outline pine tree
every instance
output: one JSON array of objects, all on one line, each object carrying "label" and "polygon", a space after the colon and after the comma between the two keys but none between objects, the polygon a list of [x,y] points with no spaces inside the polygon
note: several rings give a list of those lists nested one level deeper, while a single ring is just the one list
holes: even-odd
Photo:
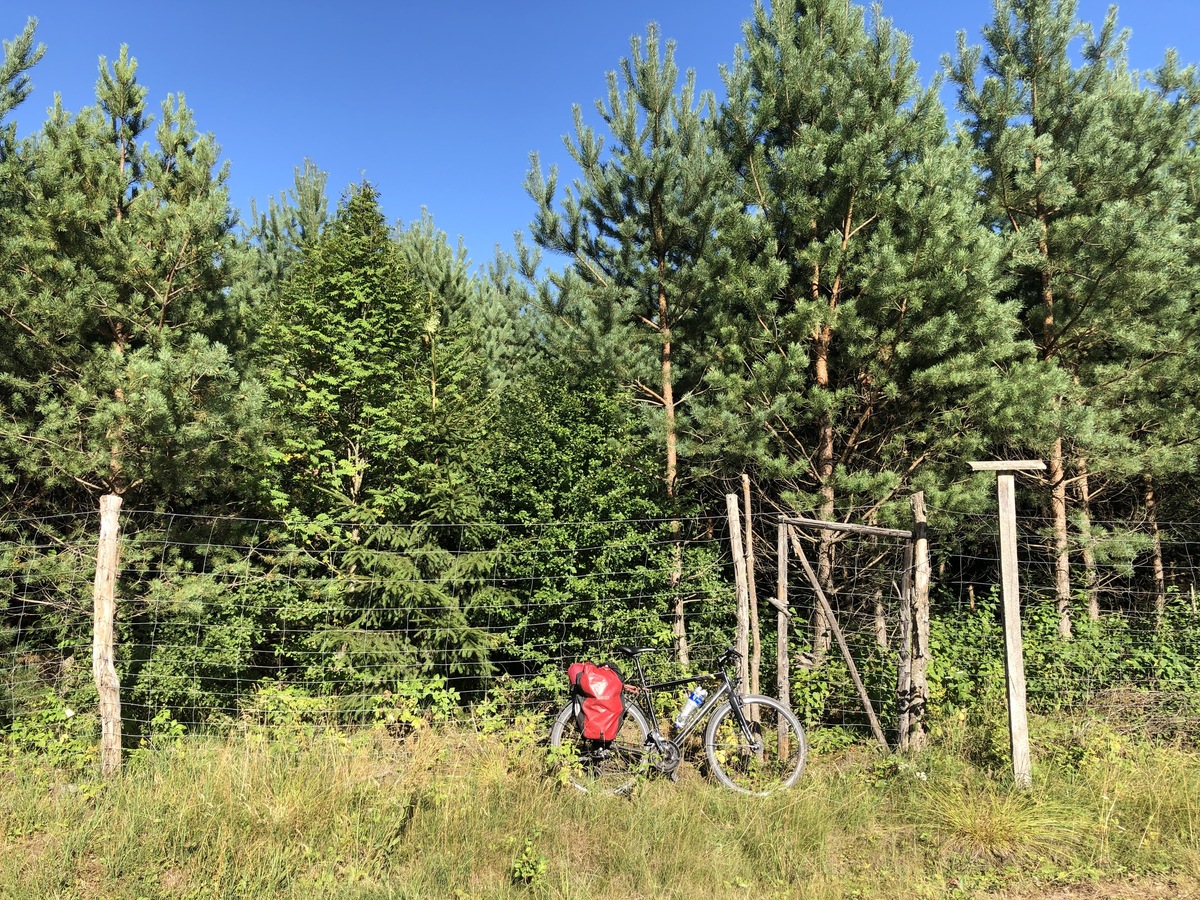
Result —
[{"label": "pine tree", "polygon": [[[96,539],[80,533],[101,495],[114,494],[154,510],[193,513],[243,507],[249,500],[260,460],[261,390],[235,354],[244,328],[231,297],[232,216],[214,139],[200,133],[182,96],[168,96],[155,123],[146,106],[146,89],[137,82],[135,62],[124,48],[111,66],[102,58],[96,104],[71,115],[57,100],[48,120],[31,138],[14,142],[10,128],[3,137],[3,227],[0,232],[0,289],[5,311],[0,331],[0,477],[9,492],[5,521],[25,517],[37,525],[16,525],[16,547],[36,532],[39,543],[64,546]],[[82,570],[87,564],[76,555],[21,551],[4,558],[26,585],[11,615],[24,624],[34,654],[43,640],[69,657],[88,640],[74,580],[63,577],[68,558]],[[148,606],[163,623],[177,621],[170,589],[151,594],[145,581],[132,574],[120,583],[122,646],[135,646]],[[164,560],[145,560],[138,542],[158,524],[152,515],[125,521],[123,559],[153,567]],[[6,63],[6,105],[23,92],[18,75],[34,57],[29,28]],[[199,578],[209,575],[210,559],[186,558]],[[120,661],[127,677],[143,661],[130,653]],[[170,552],[187,558],[189,550],[177,545]]]},{"label": "pine tree", "polygon": [[[990,440],[1028,414],[1035,388],[1027,379],[1012,308],[997,300],[997,240],[979,225],[970,157],[947,141],[944,112],[936,99],[937,85],[921,90],[907,40],[878,14],[868,29],[861,9],[842,0],[781,1],[757,6],[736,62],[726,74],[728,97],[720,118],[726,153],[733,163],[745,213],[738,229],[728,312],[720,326],[725,355],[720,385],[726,404],[728,450],[754,468],[780,504],[834,518],[871,520],[901,516],[901,490],[924,489],[934,505],[947,507],[971,487],[962,476],[963,461],[983,453]],[[818,574],[831,589],[833,534],[824,534]]]},{"label": "pine tree", "polygon": [[45,45],[33,45],[37,20],[30,19],[22,33],[11,41],[3,40],[3,58],[0,62],[0,124],[0,164],[9,159],[14,149],[16,129],[15,123],[4,121],[28,96],[32,88],[28,73],[44,55]]},{"label": "pine tree", "polygon": [[[20,36],[3,44],[3,58],[0,62],[0,259],[7,259],[13,251],[13,243],[24,226],[24,217],[28,211],[28,167],[24,158],[16,154],[16,123],[7,117],[28,97],[31,87],[28,73],[44,53],[44,46],[34,44],[36,21],[31,19]],[[9,447],[0,448],[0,484],[7,494],[5,508],[11,513],[19,514],[28,503],[37,503],[37,490],[17,477],[15,460],[8,458]],[[14,366],[9,355],[22,339],[23,328],[18,320],[10,313],[0,319],[0,375]],[[0,266],[0,291],[5,295],[9,294],[8,280],[13,274],[8,266]]]},{"label": "pine tree", "polygon": [[[719,154],[714,151],[703,117],[713,104],[710,94],[695,98],[694,73],[689,72],[677,94],[678,71],[671,41],[663,50],[657,26],[650,25],[645,41],[633,38],[630,57],[621,61],[620,73],[609,72],[607,101],[597,101],[597,110],[613,140],[606,152],[604,139],[585,123],[580,108],[575,108],[575,136],[565,144],[582,173],[556,209],[557,171],[546,177],[535,159],[526,185],[539,210],[531,231],[537,245],[571,258],[571,267],[555,278],[554,319],[572,328],[579,351],[619,372],[640,402],[658,411],[657,432],[663,455],[661,482],[669,511],[680,509],[684,451],[680,451],[689,409],[704,381],[700,347],[707,339],[708,309],[725,262],[716,238],[733,208]],[[673,615],[676,647],[681,662],[688,660],[682,596],[675,590]],[[676,558],[675,588],[681,575]]]},{"label": "pine tree", "polygon": [[279,291],[302,256],[304,248],[317,237],[328,219],[327,174],[316,167],[312,161],[306,159],[303,166],[294,170],[293,187],[278,199],[269,197],[267,211],[260,214],[252,199],[247,240],[253,248],[251,273],[246,279],[267,290]]},{"label": "pine tree", "polygon": [[1056,588],[1060,635],[1071,635],[1069,509],[1076,508],[1092,616],[1098,615],[1092,507],[1113,479],[1128,471],[1130,426],[1122,423],[1129,406],[1122,398],[1163,359],[1181,354],[1191,315],[1194,252],[1180,226],[1186,192],[1178,174],[1193,132],[1195,91],[1182,88],[1188,77],[1169,66],[1162,70],[1158,89],[1144,88],[1125,60],[1126,35],[1117,31],[1114,8],[1098,32],[1075,19],[1075,0],[1004,0],[984,33],[986,53],[962,39],[951,73],[983,171],[992,227],[1008,237],[1007,267],[1016,280],[1011,294],[1021,306],[1025,330],[1043,366],[1054,370],[1062,384],[1053,407],[1059,423],[1047,444],[1057,565]]},{"label": "pine tree", "polygon": [[71,116],[57,103],[42,131],[16,149],[9,162],[23,168],[24,209],[4,238],[4,285],[12,344],[0,365],[0,442],[19,476],[73,509],[87,508],[100,493],[139,494],[155,504],[172,505],[224,494],[241,466],[253,465],[258,432],[259,390],[234,364],[229,350],[241,327],[227,295],[228,277],[223,261],[232,246],[232,215],[213,137],[199,134],[182,96],[166,98],[156,128],[145,106],[146,90],[135,80],[136,64],[124,48],[111,67],[102,58],[96,105]]}]

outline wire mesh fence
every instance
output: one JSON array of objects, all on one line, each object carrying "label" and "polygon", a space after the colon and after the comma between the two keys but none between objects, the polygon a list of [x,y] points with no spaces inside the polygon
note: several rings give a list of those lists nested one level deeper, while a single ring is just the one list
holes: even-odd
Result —
[{"label": "wire mesh fence", "polygon": [[[117,655],[127,745],[164,733],[292,722],[347,727],[407,721],[467,708],[546,711],[566,695],[565,666],[578,659],[610,659],[615,644],[635,642],[663,648],[651,660],[651,677],[679,678],[671,626],[675,597],[682,597],[693,669],[702,669],[734,640],[736,602],[725,518],[465,525],[293,522],[171,515],[135,510],[123,516],[118,596]],[[1047,712],[1087,708],[1169,734],[1196,725],[1194,697],[1200,695],[1197,526],[1163,523],[1153,530],[1121,523],[1092,523],[1092,569],[1081,567],[1078,537],[1071,553],[1070,638],[1061,637],[1055,542],[1046,522],[1023,518],[1019,527],[1027,679],[1032,709]],[[85,720],[95,702],[91,681],[91,622],[97,522],[93,514],[5,522],[0,528],[0,726],[12,730],[31,717]],[[958,516],[954,537],[931,534],[934,567],[930,687],[934,715],[1002,701],[1003,664],[995,522],[986,516]],[[838,539],[823,558],[820,532],[802,532],[857,667],[889,737],[896,727],[896,673],[906,562],[902,541],[855,536]],[[802,572],[792,566],[787,579],[790,702],[810,727],[838,730],[852,740],[868,735],[865,712]],[[768,523],[759,523],[756,576],[760,609],[759,658],[763,693],[777,693],[777,616],[764,599],[775,593],[776,561]]]},{"label": "wire mesh fence", "polygon": [[[1200,527],[1195,523],[1094,521],[1070,528],[1064,557],[1050,520],[1025,516],[1018,525],[1018,553],[1028,701],[1034,712],[1052,713],[1090,710],[1114,722],[1161,735],[1200,725],[1197,699],[1200,695],[1200,610],[1196,599],[1200,575]],[[999,621],[999,567],[996,524],[989,516],[957,516],[957,530],[971,538],[933,542],[944,549],[935,555],[935,651],[943,703],[965,705],[990,699],[988,685],[1003,678],[1002,636]]]},{"label": "wire mesh fence", "polygon": [[[613,644],[632,641],[664,648],[654,669],[666,673],[673,660],[670,609],[676,595],[684,601],[693,651],[699,661],[719,655],[732,634],[733,592],[726,575],[725,521],[718,519],[517,525],[376,525],[323,522],[296,523],[176,516],[134,511],[124,514],[118,599],[117,652],[126,733],[134,741],[163,727],[220,728],[242,720],[295,718],[343,727],[410,715],[421,709],[472,705],[501,693],[518,706],[547,706],[566,693],[565,668],[575,659],[611,657]],[[0,549],[0,613],[6,626],[0,636],[0,715],[13,722],[51,693],[87,704],[96,517],[9,522]]]}]

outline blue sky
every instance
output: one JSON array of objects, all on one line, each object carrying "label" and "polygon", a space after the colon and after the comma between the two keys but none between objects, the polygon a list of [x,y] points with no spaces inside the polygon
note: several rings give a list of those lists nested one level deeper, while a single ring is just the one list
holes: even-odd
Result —
[{"label": "blue sky", "polygon": [[[11,39],[33,15],[48,53],[32,74],[35,93],[16,115],[23,133],[39,126],[57,90],[71,111],[92,102],[99,55],[116,56],[122,43],[128,44],[155,109],[166,93],[184,92],[201,129],[214,133],[231,165],[231,202],[242,212],[291,186],[293,169],[308,157],[328,173],[331,197],[365,176],[380,190],[388,219],[412,221],[425,206],[453,240],[461,235],[476,265],[491,259],[494,245],[511,248],[512,232],[526,228],[534,209],[522,186],[532,150],[546,163],[567,161],[561,137],[572,129],[572,103],[590,111],[605,92],[605,75],[629,52],[629,38],[656,20],[664,36],[676,40],[679,67],[696,69],[699,87],[721,92],[719,65],[731,61],[751,0],[611,0],[603,4],[528,2],[275,2],[256,0],[117,5],[61,0],[4,0],[0,36]],[[883,13],[912,37],[922,81],[929,82],[943,54],[954,50],[959,29],[975,44],[992,11],[991,0],[884,0]],[[1130,57],[1136,69],[1156,66],[1167,47],[1175,47],[1185,62],[1200,62],[1200,0],[1129,0],[1120,9],[1118,22],[1131,30]],[[1099,24],[1109,5],[1101,0],[1078,0],[1080,18]]]}]

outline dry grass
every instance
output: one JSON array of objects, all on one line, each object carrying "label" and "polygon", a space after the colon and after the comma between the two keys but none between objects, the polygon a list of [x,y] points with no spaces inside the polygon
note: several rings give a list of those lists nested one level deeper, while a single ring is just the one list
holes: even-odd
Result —
[{"label": "dry grass", "polygon": [[917,762],[854,753],[813,758],[799,787],[763,800],[735,796],[690,773],[678,783],[649,780],[625,798],[582,796],[559,787],[546,771],[545,750],[528,727],[485,737],[471,730],[422,731],[401,740],[382,734],[267,742],[253,736],[188,742],[131,759],[123,776],[109,785],[85,779],[70,784],[29,757],[0,757],[0,897],[283,897],[799,897],[967,897],[1001,889],[1014,898],[1101,884],[1139,872],[1184,891],[1200,873],[1200,762],[1182,750],[1121,743],[1095,731],[1084,738],[1097,743],[1070,748],[1071,766],[1041,767],[1033,793],[1008,791],[957,757],[935,752]]},{"label": "dry grass", "polygon": [[1077,811],[1063,805],[1041,800],[1036,795],[989,786],[966,787],[958,791],[930,790],[925,792],[923,805],[931,815],[921,826],[936,838],[942,852],[950,856],[963,856],[972,860],[999,863],[1044,859],[1064,861],[1072,857],[1081,843]]}]

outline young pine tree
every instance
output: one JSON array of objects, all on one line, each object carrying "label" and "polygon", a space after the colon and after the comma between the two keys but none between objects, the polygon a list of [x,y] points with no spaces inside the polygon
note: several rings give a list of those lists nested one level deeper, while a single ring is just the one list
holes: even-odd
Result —
[{"label": "young pine tree", "polygon": [[88,509],[100,494],[136,495],[149,505],[183,508],[211,499],[230,500],[227,488],[255,458],[261,393],[236,365],[231,349],[241,327],[229,297],[225,259],[232,247],[232,216],[213,138],[199,134],[182,96],[166,99],[156,127],[145,106],[146,89],[136,81],[136,64],[124,48],[111,66],[102,58],[96,105],[71,116],[57,102],[42,130],[10,151],[4,165],[18,168],[22,204],[5,230],[2,270],[10,342],[0,362],[0,446],[12,462],[13,474],[56,503],[58,512]]},{"label": "young pine tree", "polygon": [[[712,144],[703,116],[713,102],[707,94],[695,101],[694,75],[689,72],[680,90],[673,42],[662,48],[657,27],[651,25],[644,42],[634,37],[630,57],[621,61],[620,73],[609,73],[607,101],[597,101],[597,110],[612,138],[610,148],[575,109],[575,136],[565,143],[582,173],[556,209],[557,172],[545,178],[536,159],[526,185],[539,210],[531,231],[537,245],[570,258],[570,269],[554,277],[556,289],[554,319],[573,329],[577,352],[618,371],[638,402],[655,411],[654,432],[661,451],[661,483],[669,512],[680,512],[686,457],[683,441],[690,407],[696,403],[703,384],[702,348],[709,338],[710,312],[725,261],[717,240],[733,209],[726,170]],[[677,544],[672,581],[672,614],[676,651],[686,665],[688,649],[679,584],[682,555]]]},{"label": "young pine tree", "polygon": [[1091,507],[1112,484],[1139,480],[1137,447],[1172,416],[1165,406],[1147,419],[1146,402],[1170,381],[1168,361],[1185,355],[1194,320],[1194,235],[1181,223],[1188,213],[1186,181],[1181,176],[1193,151],[1196,93],[1189,76],[1168,62],[1149,87],[1127,68],[1124,34],[1117,31],[1114,8],[1098,32],[1075,18],[1075,0],[1002,0],[984,34],[985,48],[968,47],[964,37],[950,71],[984,175],[990,227],[1007,237],[1005,265],[1014,279],[1009,294],[1020,306],[1025,332],[1041,363],[1060,385],[1052,407],[1058,423],[1041,449],[1048,454],[1060,635],[1072,634],[1069,511],[1075,506],[1091,617],[1099,616]]},{"label": "young pine tree", "polygon": [[[1015,311],[997,298],[998,241],[980,226],[970,157],[947,141],[945,118],[934,88],[921,90],[907,40],[878,15],[868,28],[861,9],[842,0],[758,4],[741,52],[726,76],[729,97],[720,115],[725,152],[734,165],[744,213],[738,229],[729,304],[720,326],[725,355],[720,384],[728,416],[742,427],[725,426],[731,452],[742,456],[785,506],[814,512],[824,519],[896,518],[908,499],[899,492],[923,488],[940,507],[963,490],[965,460],[982,454],[991,436],[1015,427],[1032,402],[1016,331]],[[833,534],[824,534],[819,558],[819,576],[831,588]],[[818,633],[818,653],[828,637]]]}]

